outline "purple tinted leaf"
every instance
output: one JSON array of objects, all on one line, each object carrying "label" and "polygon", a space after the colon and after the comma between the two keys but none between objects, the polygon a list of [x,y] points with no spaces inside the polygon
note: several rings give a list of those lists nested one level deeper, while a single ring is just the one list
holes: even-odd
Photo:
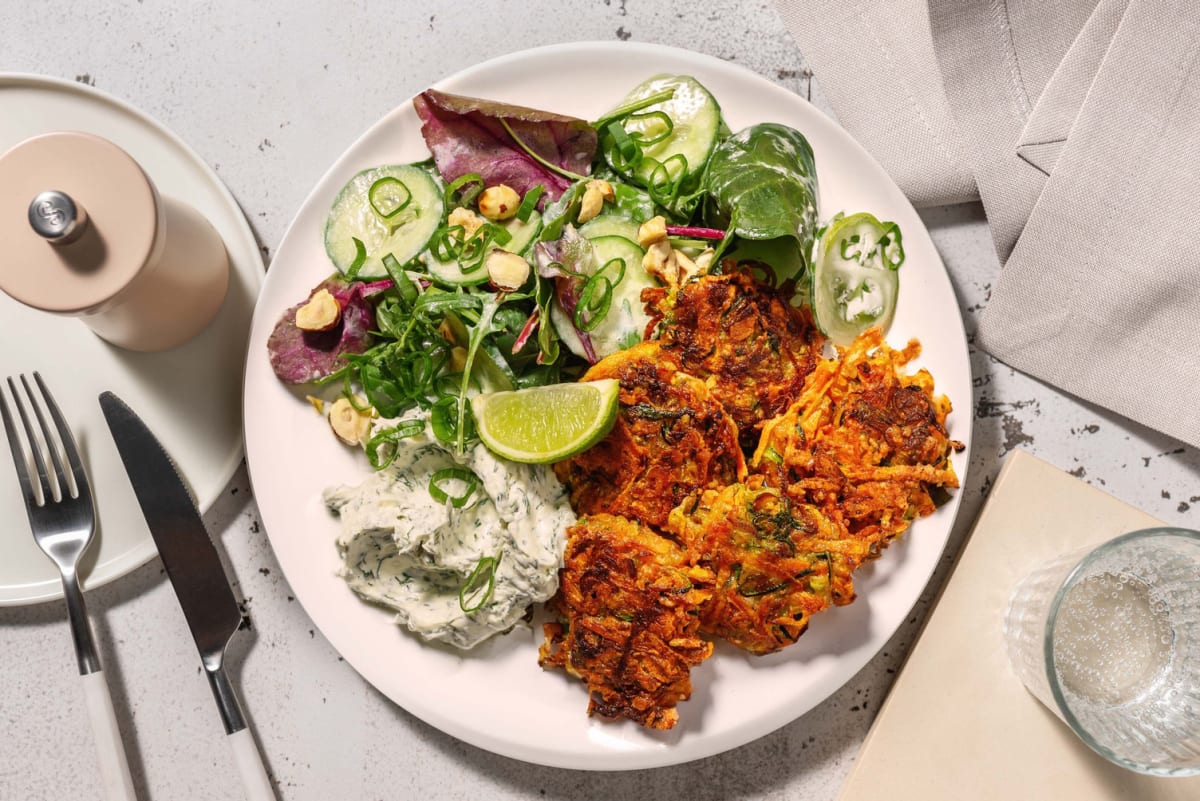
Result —
[{"label": "purple tinted leaf", "polygon": [[479,173],[487,185],[506,184],[522,195],[540,184],[546,188],[538,207],[557,199],[573,181],[549,169],[527,154],[505,129],[502,120],[527,147],[545,161],[570,173],[587,175],[597,147],[597,133],[585,120],[524,107],[444,93],[431,89],[413,98],[414,107],[422,122],[422,133],[442,177],[449,183],[466,174]]},{"label": "purple tinted leaf", "polygon": [[535,247],[535,262],[540,277],[554,279],[555,299],[575,330],[586,358],[593,364],[599,360],[589,334],[575,326],[574,321],[580,292],[587,279],[581,275],[591,254],[590,243],[575,230],[574,226],[566,225],[561,239],[551,242],[540,242]]},{"label": "purple tinted leaf", "polygon": [[296,311],[307,303],[307,299],[287,310],[281,317],[268,339],[267,346],[272,367],[279,379],[288,383],[307,383],[329,376],[346,365],[342,354],[366,352],[372,341],[371,331],[375,324],[373,306],[367,301],[367,293],[376,294],[386,288],[357,282],[347,282],[334,276],[314,288],[308,297],[322,289],[329,291],[342,307],[341,319],[334,327],[326,331],[303,331],[295,325]]}]

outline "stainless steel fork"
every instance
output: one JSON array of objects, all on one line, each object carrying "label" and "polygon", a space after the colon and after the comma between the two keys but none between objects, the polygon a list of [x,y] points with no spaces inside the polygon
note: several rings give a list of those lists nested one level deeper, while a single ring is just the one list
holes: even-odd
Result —
[{"label": "stainless steel fork", "polygon": [[[109,691],[91,630],[77,572],[80,560],[93,538],[95,530],[95,509],[87,475],[84,470],[71,431],[38,372],[32,375],[44,402],[40,404],[24,374],[19,378],[41,435],[40,442],[13,377],[6,380],[29,448],[24,449],[17,426],[0,387],[0,410],[35,542],[60,570],[71,630],[97,747],[105,799],[132,800],[136,798]],[[43,404],[53,421],[58,437],[53,434],[42,411]],[[30,475],[30,456],[36,473],[36,483]],[[65,453],[69,474],[59,452]]]}]

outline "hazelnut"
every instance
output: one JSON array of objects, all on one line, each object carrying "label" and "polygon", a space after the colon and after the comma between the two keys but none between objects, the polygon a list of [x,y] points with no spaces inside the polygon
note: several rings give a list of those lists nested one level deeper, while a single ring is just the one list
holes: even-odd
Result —
[{"label": "hazelnut", "polygon": [[637,235],[638,243],[641,247],[646,248],[657,242],[664,241],[667,237],[666,224],[665,217],[661,216],[656,216],[645,222],[640,226]]},{"label": "hazelnut", "polygon": [[528,280],[531,271],[529,263],[521,256],[499,248],[489,251],[485,264],[492,286],[499,291],[514,291],[520,288]]},{"label": "hazelnut", "polygon": [[296,311],[295,318],[295,323],[298,328],[305,331],[325,331],[334,327],[339,321],[341,317],[341,307],[336,298],[327,289],[320,289],[311,296],[307,302]]},{"label": "hazelnut", "polygon": [[615,202],[615,191],[611,184],[607,181],[599,179],[591,179],[587,185],[587,189],[599,192],[603,200],[607,202]]},{"label": "hazelnut", "polygon": [[498,221],[506,220],[514,216],[520,204],[521,199],[517,192],[506,185],[502,184],[486,188],[478,197],[478,205],[479,213],[489,220]]},{"label": "hazelnut", "polygon": [[465,240],[471,238],[486,221],[473,211],[462,207],[458,207],[451,211],[447,220],[449,226],[460,226],[464,229],[462,238]]},{"label": "hazelnut", "polygon": [[695,264],[698,275],[709,274],[716,254],[714,249],[710,247],[701,252],[695,259]]},{"label": "hazelnut", "polygon": [[668,286],[677,286],[679,282],[679,268],[676,252],[665,238],[649,244],[647,248],[642,263],[643,268],[649,274]]},{"label": "hazelnut", "polygon": [[360,411],[345,397],[340,397],[329,408],[329,419],[330,425],[336,436],[347,445],[357,445],[363,443],[371,428],[372,410]]}]

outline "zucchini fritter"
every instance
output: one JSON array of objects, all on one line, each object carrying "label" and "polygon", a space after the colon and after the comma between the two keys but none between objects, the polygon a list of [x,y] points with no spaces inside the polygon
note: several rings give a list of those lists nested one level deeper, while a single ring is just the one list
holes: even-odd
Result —
[{"label": "zucchini fritter", "polygon": [[603,513],[624,516],[661,529],[671,510],[693,491],[711,486],[721,486],[741,480],[746,474],[745,458],[738,444],[737,428],[703,381],[681,371],[675,358],[654,342],[646,342],[607,357],[588,370],[581,380],[616,378],[620,383],[620,410],[615,425],[606,438],[587,451],[554,465],[555,474],[568,487],[572,508],[580,515]]},{"label": "zucchini fritter", "polygon": [[752,469],[797,502],[814,504],[853,536],[869,543],[874,556],[917,518],[935,511],[930,487],[958,487],[958,480],[948,456],[963,445],[948,438],[945,422],[952,406],[946,397],[933,395],[933,377],[924,369],[908,375],[901,369],[920,353],[915,340],[900,352],[886,346],[878,329],[871,329],[839,352],[838,358],[819,363],[795,404],[764,427],[761,442],[752,459]]},{"label": "zucchini fritter", "polygon": [[701,632],[721,637],[737,646],[757,654],[771,653],[795,642],[807,627],[811,616],[833,605],[848,605],[855,597],[851,572],[867,557],[867,544],[846,536],[846,532],[812,505],[792,502],[776,489],[765,486],[760,476],[752,476],[746,483],[704,492],[677,508],[671,515],[669,531],[683,541],[695,562],[715,572],[716,580],[712,597],[701,610]]},{"label": "zucchini fritter", "polygon": [[704,275],[679,287],[662,287],[643,290],[642,299],[657,328],[657,342],[677,357],[683,371],[708,382],[714,397],[723,405],[738,427],[741,446],[750,454],[755,449],[763,423],[784,411],[798,397],[805,380],[817,362],[824,340],[807,311],[791,306],[782,293],[743,270],[719,275]]},{"label": "zucchini fritter", "polygon": [[713,645],[697,636],[699,621],[696,609],[711,596],[712,572],[689,564],[688,556],[678,545],[637,522],[612,515],[595,515],[583,518],[570,529],[558,595],[549,604],[564,622],[545,624],[546,641],[539,650],[539,662],[544,668],[561,667],[586,681],[590,695],[588,712],[610,718],[627,718],[651,728],[669,729],[679,720],[675,705],[691,695],[690,669],[711,655]]}]

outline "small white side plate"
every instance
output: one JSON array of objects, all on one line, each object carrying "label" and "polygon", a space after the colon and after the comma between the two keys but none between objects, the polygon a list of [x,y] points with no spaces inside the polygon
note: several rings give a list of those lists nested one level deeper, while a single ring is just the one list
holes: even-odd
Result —
[{"label": "small white side plate", "polygon": [[[31,310],[0,292],[0,378],[40,371],[74,432],[93,485],[99,517],[98,537],[84,560],[84,586],[95,587],[123,575],[149,560],[156,551],[96,400],[101,391],[110,390],[122,397],[154,430],[188,482],[201,510],[207,510],[228,482],[241,460],[243,447],[239,403],[247,333],[255,299],[263,277],[262,257],[244,214],[218,177],[186,144],[156,121],[121,101],[82,84],[38,76],[0,73],[0,153],[39,133],[62,130],[87,131],[116,143],[136,159],[161,193],[191,205],[212,223],[226,244],[231,266],[230,285],[222,310],[204,332],[184,345],[161,353],[143,354],[119,349],[98,338],[81,321]],[[0,459],[0,605],[21,605],[62,597],[57,571],[32,540],[11,459],[3,452]]]}]

